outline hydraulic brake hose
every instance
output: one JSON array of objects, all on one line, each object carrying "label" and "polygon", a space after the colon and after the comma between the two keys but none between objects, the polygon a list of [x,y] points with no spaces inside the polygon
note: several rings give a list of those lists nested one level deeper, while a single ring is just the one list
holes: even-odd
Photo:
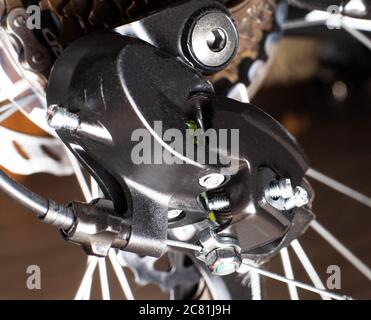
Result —
[{"label": "hydraulic brake hose", "polygon": [[70,209],[49,199],[46,199],[34,193],[13,179],[2,170],[0,168],[0,190],[27,208],[36,213],[39,219],[60,229],[68,230],[74,224],[74,214]]}]

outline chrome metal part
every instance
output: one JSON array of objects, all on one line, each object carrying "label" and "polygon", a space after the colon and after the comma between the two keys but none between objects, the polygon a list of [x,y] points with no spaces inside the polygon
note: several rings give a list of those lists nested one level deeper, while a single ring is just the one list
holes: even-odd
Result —
[{"label": "chrome metal part", "polygon": [[206,256],[205,261],[210,271],[214,274],[219,276],[223,276],[231,274],[237,271],[240,266],[242,262],[241,255],[232,247],[228,248],[216,249],[212,251]]},{"label": "chrome metal part", "polygon": [[234,238],[232,234],[217,234],[215,230],[211,227],[203,230],[199,233],[199,241],[203,248],[202,253],[196,253],[197,258],[204,262],[212,273],[216,275],[223,276],[231,274],[237,271],[242,262],[241,254],[241,249],[238,244],[238,240]]},{"label": "chrome metal part", "polygon": [[224,175],[216,173],[212,173],[212,174],[207,175],[199,179],[199,184],[207,189],[214,189],[219,187],[225,180],[225,179]]},{"label": "chrome metal part", "polygon": [[303,187],[299,186],[293,188],[290,179],[282,179],[278,181],[272,181],[269,186],[265,190],[265,198],[267,202],[275,208],[279,210],[290,210],[297,207],[298,208],[307,205],[309,202],[309,196],[307,191]]},{"label": "chrome metal part", "polygon": [[78,130],[78,129],[80,125],[80,121],[78,115],[67,111],[65,108],[62,108],[56,105],[53,105],[48,108],[47,115],[47,121],[50,127],[57,130],[60,129],[74,130]]},{"label": "chrome metal part", "polygon": [[170,251],[166,254],[172,267],[167,271],[158,270],[155,265],[159,258],[147,257],[143,257],[132,253],[120,251],[117,256],[121,265],[129,268],[134,272],[136,283],[143,286],[145,285],[152,284],[158,285],[163,291],[168,292],[175,289],[177,287],[183,285],[196,285],[200,279],[200,275],[193,264],[189,265],[185,264],[186,255],[180,252]]},{"label": "chrome metal part", "polygon": [[223,195],[218,195],[208,198],[207,197],[206,204],[209,211],[217,211],[228,210],[226,209],[230,208],[230,201],[229,196],[221,194]]},{"label": "chrome metal part", "polygon": [[107,256],[111,248],[124,249],[127,245],[130,232],[130,228],[128,223],[120,217],[116,216],[110,207],[111,203],[104,200],[98,200],[91,204],[73,203],[68,207],[75,213],[75,221],[73,226],[68,230],[62,233],[66,240],[79,244],[83,247],[87,254],[103,257]]},{"label": "chrome metal part", "polygon": [[48,108],[47,117],[47,121],[50,127],[56,130],[65,129],[77,132],[83,135],[88,136],[96,140],[112,143],[112,138],[110,134],[103,126],[98,123],[90,123],[83,121],[81,121],[78,115],[70,112],[63,108],[56,105],[52,105]]},{"label": "chrome metal part", "polygon": [[18,46],[17,49],[19,52],[19,56],[23,57],[24,61],[23,61],[25,68],[33,71],[42,73],[50,68],[51,63],[48,51],[45,47],[41,46],[38,40],[37,40],[33,31],[27,27],[27,20],[29,16],[25,8],[18,7],[13,9],[7,14],[6,21],[7,30],[10,35],[14,37]]},{"label": "chrome metal part", "polygon": [[189,43],[190,51],[193,56],[199,63],[208,67],[219,67],[225,65],[232,59],[236,52],[238,45],[238,32],[231,18],[226,13],[220,12],[210,12],[198,18],[194,24],[190,34],[190,39]]}]

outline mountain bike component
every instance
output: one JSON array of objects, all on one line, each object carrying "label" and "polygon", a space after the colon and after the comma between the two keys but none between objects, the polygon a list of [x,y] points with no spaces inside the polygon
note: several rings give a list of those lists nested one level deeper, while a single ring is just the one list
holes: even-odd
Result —
[{"label": "mountain bike component", "polygon": [[364,0],[351,0],[344,6],[344,10],[345,14],[347,14],[357,16],[366,16],[368,7],[367,9],[366,1]]},{"label": "mountain bike component", "polygon": [[[288,176],[298,188],[308,165],[301,151],[285,130],[259,110],[230,100],[216,97],[209,82],[194,70],[191,66],[206,74],[218,71],[226,66],[236,51],[237,33],[225,8],[215,1],[192,1],[171,7],[142,20],[116,29],[121,34],[109,33],[91,35],[72,44],[58,60],[51,76],[48,92],[49,122],[64,142],[94,176],[108,199],[114,203],[114,213],[106,213],[103,225],[94,225],[100,232],[112,227],[113,234],[104,239],[83,231],[93,222],[77,210],[75,215],[77,222],[66,238],[84,245],[89,253],[104,256],[112,246],[144,255],[161,255],[166,246],[168,229],[184,226],[207,220],[212,209],[217,222],[233,226],[241,255],[259,261],[270,256],[301,234],[313,216],[308,208],[287,207],[284,213],[262,201],[266,184],[264,172],[270,170],[270,181]],[[184,133],[191,118],[196,124],[196,129],[239,130],[237,141],[248,141],[239,149],[238,161],[228,168],[221,159],[233,160],[231,146],[212,149],[211,154],[217,154],[218,163],[202,163],[190,158],[181,150],[175,150],[156,132],[155,121],[162,121],[163,129],[177,129]],[[128,139],[135,129],[147,130],[161,154],[163,149],[176,159],[185,162],[184,166],[151,163],[144,166],[133,162],[130,152],[136,144]],[[214,53],[229,51],[228,61],[218,66],[207,66],[188,49],[194,35],[203,41],[203,46]],[[210,14],[215,24],[203,34],[196,29]],[[211,184],[221,189],[216,196],[204,176],[211,175],[225,177],[219,181],[211,180]],[[123,127],[120,119],[123,112],[130,126]],[[166,24],[161,23],[170,12],[173,19]],[[146,34],[145,42],[132,38]],[[220,198],[220,194],[228,195],[228,204]],[[216,261],[220,261],[217,250],[209,258],[217,256]],[[166,37],[162,37],[165,29],[172,32]],[[202,193],[206,193],[206,207],[202,200]],[[147,88],[148,94],[143,98],[142,89]],[[96,50],[97,41],[105,45]],[[182,212],[178,215],[169,216],[169,212]],[[120,236],[120,228],[125,229],[125,236]],[[272,149],[279,160],[272,159]],[[259,144],[249,144],[251,138]],[[102,250],[96,249],[100,241]],[[117,237],[122,241],[115,245]],[[94,217],[94,209],[89,218]],[[222,270],[232,270],[228,266]]]},{"label": "mountain bike component", "polygon": [[32,192],[11,178],[0,169],[0,189],[10,197],[37,214],[39,219],[44,222],[60,229],[70,229],[74,223],[75,214],[68,208],[59,204],[52,200],[46,199]]},{"label": "mountain bike component", "polygon": [[219,276],[223,276],[231,274],[237,271],[241,264],[242,260],[238,252],[233,248],[219,248],[212,251],[206,256],[205,261],[207,265],[211,272]]},{"label": "mountain bike component", "polygon": [[367,15],[368,12],[371,7],[371,1],[369,0],[317,0],[313,1],[303,0],[288,0],[288,3],[296,7],[307,10],[314,10],[331,11],[332,14],[336,7],[340,14],[353,16],[360,17]]},{"label": "mountain bike component", "polygon": [[93,138],[93,137],[98,140],[102,140],[108,143],[112,143],[112,138],[107,130],[101,126],[100,126],[99,122],[95,123],[82,122],[77,115],[67,111],[67,110],[56,105],[53,105],[48,108],[47,115],[47,121],[50,127],[54,129],[65,129]]},{"label": "mountain bike component", "polygon": [[196,254],[197,258],[205,262],[211,272],[220,276],[225,276],[236,272],[242,263],[241,249],[236,238],[234,238],[232,234],[219,235],[216,230],[210,227],[203,230],[199,233],[199,241],[203,248],[201,252]]},{"label": "mountain bike component", "polygon": [[[112,136],[112,142],[97,140],[95,136],[61,128],[56,131],[63,141],[95,177],[106,196],[112,200],[117,214],[130,221],[131,233],[125,250],[144,255],[161,255],[166,246],[168,210],[180,210],[184,213],[168,225],[170,229],[206,220],[209,214],[200,200],[202,192],[211,192],[199,185],[199,179],[213,173],[220,174],[226,177],[220,188],[230,196],[230,209],[226,212],[230,224],[234,226],[242,255],[253,259],[265,259],[300,235],[313,217],[307,207],[294,208],[288,212],[282,212],[266,203],[260,204],[266,185],[264,167],[270,167],[269,182],[281,177],[290,177],[294,186],[300,186],[307,167],[306,161],[300,149],[283,128],[257,108],[225,98],[216,97],[209,82],[186,64],[175,57],[140,40],[114,33],[90,35],[69,46],[56,63],[51,76],[48,91],[48,104],[60,106],[77,115],[81,123],[97,123]],[[231,146],[210,150],[211,154],[216,154],[220,162],[215,164],[198,162],[188,156],[184,149],[173,149],[158,130],[155,123],[161,121],[162,131],[176,129],[183,133],[182,140],[187,136],[187,122],[192,118],[201,119],[202,128],[232,132],[238,128],[239,135],[235,141],[240,141],[238,162],[231,162],[237,156],[232,154]],[[139,130],[147,133],[154,144],[145,163],[133,161],[132,152],[138,145],[132,135]],[[168,164],[154,159],[163,159],[164,152],[184,165]],[[95,44],[99,42],[103,45],[97,50]],[[221,163],[233,164],[229,168]],[[142,94],[146,87],[146,95]]]},{"label": "mountain bike component", "polygon": [[18,202],[37,214],[38,218],[43,222],[51,225],[61,230],[63,235],[66,240],[76,243],[82,246],[87,254],[104,257],[108,255],[110,248],[123,249],[127,244],[130,233],[130,225],[121,218],[115,215],[110,202],[103,200],[95,200],[92,204],[72,203],[67,206],[62,205],[52,200],[44,198],[35,194],[23,186],[12,179],[0,169],[0,189]]},{"label": "mountain bike component", "polygon": [[122,266],[130,268],[134,274],[136,283],[143,286],[150,284],[155,284],[161,287],[162,290],[166,292],[170,292],[180,286],[187,285],[191,286],[191,288],[196,285],[200,279],[200,275],[193,264],[186,264],[186,255],[180,252],[167,252],[166,254],[171,265],[170,270],[166,271],[156,269],[155,264],[158,260],[157,258],[139,256],[132,253],[120,251],[117,256]]},{"label": "mountain bike component", "polygon": [[65,153],[65,147],[59,140],[51,138],[35,136],[22,133],[0,126],[0,133],[1,137],[0,142],[0,165],[12,172],[17,174],[26,175],[42,172],[53,174],[57,176],[72,175],[72,169],[69,161]]},{"label": "mountain bike component", "polygon": [[199,184],[207,189],[214,189],[218,187],[225,181],[225,177],[223,175],[214,173],[215,174],[210,174],[203,177],[199,179]]},{"label": "mountain bike component", "polygon": [[40,45],[33,31],[27,27],[27,20],[29,16],[24,8],[18,7],[10,11],[7,16],[6,19],[7,32],[12,35],[13,39],[17,44],[18,57],[23,57],[23,64],[25,68],[47,76],[49,70],[51,66],[51,61],[49,57],[49,54],[46,48]]},{"label": "mountain bike component", "polygon": [[169,251],[165,254],[169,264],[169,270],[156,268],[157,259],[152,257],[143,257],[123,251],[118,251],[117,256],[118,260],[122,267],[128,268],[134,273],[135,281],[138,285],[157,285],[165,292],[170,293],[170,299],[179,300],[190,300],[209,299],[211,298],[216,300],[251,299],[251,294],[249,289],[241,285],[241,280],[237,275],[232,275],[221,277],[213,274],[208,271],[207,267],[202,264],[196,263],[200,261],[183,252]]},{"label": "mountain bike component", "polygon": [[198,63],[207,68],[224,68],[233,58],[236,52],[238,44],[238,34],[235,26],[230,17],[222,12],[208,12],[208,13],[197,18],[193,23],[187,40],[189,52],[195,60]]},{"label": "mountain bike component", "polygon": [[[343,3],[344,2],[343,0],[288,0],[288,4],[289,3],[294,6],[304,9],[309,10],[327,10],[327,8],[333,5],[340,7]],[[345,1],[345,2],[349,2],[347,1]]]},{"label": "mountain bike component", "polygon": [[[30,1],[10,0],[1,0],[2,8],[0,17],[2,24],[0,35],[0,56],[4,70],[0,70],[3,81],[0,85],[4,92],[9,92],[9,98],[11,102],[15,102],[22,112],[32,121],[52,135],[53,131],[47,126],[44,115],[46,107],[44,99],[45,95],[45,89],[50,68],[65,46],[84,35],[97,30],[106,30],[118,25],[131,22],[159,11],[169,5],[182,4],[181,0],[144,1],[140,0],[119,1],[113,0],[98,1],[92,0],[72,0],[61,3],[57,0]],[[227,0],[222,2],[232,11],[233,18],[237,23],[237,29],[241,31],[240,36],[239,56],[233,60],[233,65],[239,63],[241,54],[253,61],[269,47],[265,41],[265,33],[271,30],[274,10],[275,9],[274,0],[232,1]],[[31,68],[30,64],[26,63],[24,57],[20,52],[31,51],[23,46],[31,45],[29,41],[19,41],[16,34],[11,31],[13,19],[9,19],[9,28],[7,24],[7,16],[13,11],[25,10],[29,5],[39,4],[41,11],[41,29],[28,30],[28,38],[32,39],[32,49],[43,53],[43,61],[50,60],[49,67],[41,73]],[[255,90],[260,82],[251,78]],[[31,98],[27,102],[23,101],[25,94]],[[10,94],[16,87],[19,95]],[[237,70],[233,69],[233,74],[237,75]],[[220,79],[223,74],[212,80]],[[200,1],[195,1],[198,5],[202,5]],[[21,82],[28,85],[21,87]],[[58,157],[64,157],[60,153]]]},{"label": "mountain bike component", "polygon": [[227,9],[217,1],[209,0],[203,1],[189,1],[168,7],[145,18],[135,22],[116,28],[115,31],[123,35],[134,36],[155,46],[166,52],[183,59],[205,74],[213,74],[225,68],[231,61],[236,53],[238,45],[238,33]]},{"label": "mountain bike component", "polygon": [[74,214],[74,223],[69,229],[65,229],[62,234],[65,238],[67,240],[75,243],[81,245],[87,254],[103,257],[107,256],[111,248],[114,248],[122,250],[126,247],[130,234],[130,226],[127,221],[116,215],[112,209],[112,205],[109,201],[101,200],[95,200],[90,204],[76,203],[78,202],[71,203],[68,207]]},{"label": "mountain bike component", "polygon": [[280,210],[290,210],[296,207],[301,207],[309,203],[309,197],[307,192],[303,187],[298,186],[293,190],[290,179],[282,179],[278,181],[273,181],[266,187],[265,192],[265,199],[274,207]]},{"label": "mountain bike component", "polygon": [[270,0],[249,0],[235,2],[230,11],[239,32],[239,45],[236,56],[228,67],[221,72],[213,76],[213,80],[217,85],[216,89],[223,89],[222,93],[225,94],[225,87],[230,83],[232,86],[237,83],[243,83],[247,88],[248,97],[251,99],[256,93],[266,75],[269,66],[276,51],[277,44],[281,36],[280,27],[286,16],[288,9],[286,3],[282,1]]},{"label": "mountain bike component", "polygon": [[216,195],[208,196],[206,197],[205,202],[208,210],[211,211],[218,211],[229,210],[230,208],[230,200],[227,194],[216,194]]}]

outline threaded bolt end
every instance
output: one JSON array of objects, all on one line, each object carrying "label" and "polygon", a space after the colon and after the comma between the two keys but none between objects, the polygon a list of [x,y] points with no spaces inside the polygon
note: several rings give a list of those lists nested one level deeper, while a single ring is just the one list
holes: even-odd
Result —
[{"label": "threaded bolt end", "polygon": [[218,195],[213,197],[207,201],[207,206],[210,211],[221,211],[226,210],[230,208],[230,198],[224,195]]},{"label": "threaded bolt end", "polygon": [[47,122],[50,127],[56,130],[61,129],[65,129],[73,131],[77,130],[79,128],[80,124],[79,116],[68,111],[64,108],[60,107],[57,105],[52,105],[48,107],[47,116]]}]

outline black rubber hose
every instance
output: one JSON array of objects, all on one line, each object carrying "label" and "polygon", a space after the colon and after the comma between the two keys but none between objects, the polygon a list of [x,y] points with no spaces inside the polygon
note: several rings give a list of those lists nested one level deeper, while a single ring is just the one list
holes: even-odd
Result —
[{"label": "black rubber hose", "polygon": [[14,180],[2,170],[0,168],[0,190],[19,203],[37,214],[39,219],[47,223],[62,229],[68,229],[74,224],[74,215],[72,211],[64,206],[53,201],[42,197],[34,193]]}]

